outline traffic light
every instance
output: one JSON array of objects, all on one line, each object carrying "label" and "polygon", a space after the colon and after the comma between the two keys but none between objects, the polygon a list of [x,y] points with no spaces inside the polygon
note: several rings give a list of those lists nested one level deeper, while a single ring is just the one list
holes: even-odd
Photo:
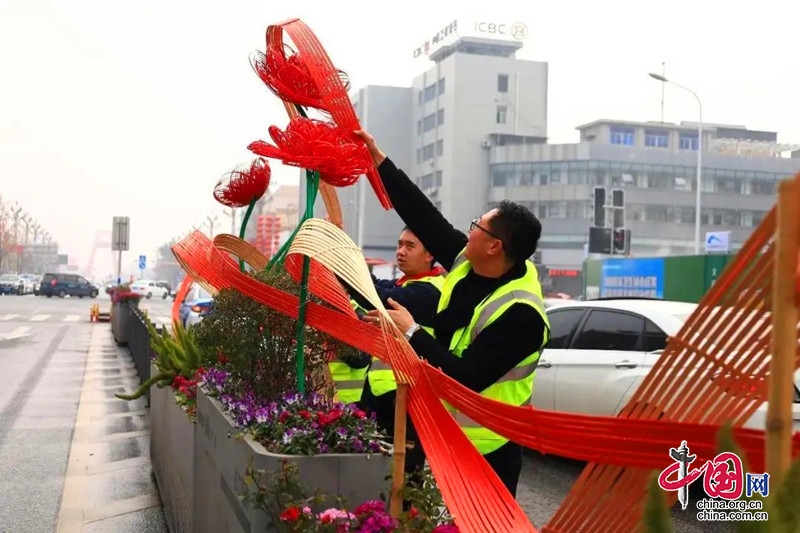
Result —
[{"label": "traffic light", "polygon": [[630,239],[630,230],[623,228],[613,228],[613,248],[612,255],[626,255],[629,253]]},{"label": "traffic light", "polygon": [[614,189],[612,192],[612,205],[615,209],[613,211],[613,228],[621,228],[625,226],[625,212],[624,208],[625,202],[625,192],[621,189]]},{"label": "traffic light", "polygon": [[605,227],[606,194],[606,189],[603,187],[595,187],[593,196],[594,214],[594,226],[599,227]]}]

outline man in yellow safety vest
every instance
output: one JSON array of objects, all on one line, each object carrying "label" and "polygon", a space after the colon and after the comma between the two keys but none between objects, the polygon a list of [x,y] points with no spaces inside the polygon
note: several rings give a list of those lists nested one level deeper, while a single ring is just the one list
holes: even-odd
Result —
[{"label": "man in yellow safety vest", "polygon": [[[396,280],[381,280],[372,275],[376,290],[384,305],[388,307],[388,300],[399,302],[407,308],[417,322],[432,332],[432,323],[443,286],[445,271],[440,267],[434,265],[435,261],[411,230],[404,228],[398,238],[396,252],[396,263],[403,276]],[[397,385],[392,368],[376,357],[372,358],[359,404],[362,409],[375,414],[378,424],[392,436],[394,430],[394,408]],[[420,446],[416,445],[414,450],[407,454],[407,472],[421,468],[424,464],[424,457]],[[373,308],[360,294],[347,287],[354,301],[364,310]],[[415,441],[417,437],[409,425],[407,436],[408,440]]]},{"label": "man in yellow safety vest", "polygon": [[[517,406],[527,405],[532,397],[535,372],[541,350],[549,338],[549,324],[536,268],[529,259],[536,250],[542,230],[540,221],[523,205],[505,200],[470,223],[468,235],[456,230],[412,181],[386,157],[369,134],[360,130],[356,134],[364,140],[378,169],[389,197],[398,214],[440,264],[448,270],[433,324],[433,334],[429,334],[401,302],[391,301],[389,314],[419,356],[465,386],[487,398]],[[512,495],[515,495],[522,465],[522,447],[455,411],[454,417],[466,435],[491,466]],[[370,312],[365,319],[379,320],[377,314]]]}]

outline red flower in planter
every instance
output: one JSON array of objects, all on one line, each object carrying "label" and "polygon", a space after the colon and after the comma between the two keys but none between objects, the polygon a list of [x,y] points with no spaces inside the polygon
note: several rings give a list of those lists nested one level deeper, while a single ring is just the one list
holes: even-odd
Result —
[{"label": "red flower in planter", "polygon": [[301,509],[298,507],[291,507],[283,511],[280,515],[280,521],[292,522],[298,520],[301,515]]},{"label": "red flower in planter", "polygon": [[[283,100],[302,106],[314,108],[322,111],[326,111],[318,86],[311,74],[308,67],[301,54],[296,53],[288,46],[284,44],[283,50],[276,46],[269,46],[266,53],[256,52],[251,58],[251,65],[258,76],[273,93]],[[345,92],[349,87],[349,78],[342,70],[336,70]]]},{"label": "red flower in planter", "polygon": [[345,187],[354,184],[362,174],[369,172],[374,166],[365,144],[353,138],[352,133],[328,122],[310,119],[303,117],[296,117],[291,120],[284,132],[274,126],[269,127],[269,134],[275,144],[274,146],[264,141],[255,141],[248,146],[249,150],[258,155],[279,160],[288,165],[318,171],[322,180],[334,186]]},{"label": "red flower in planter", "polygon": [[248,206],[252,202],[262,197],[268,189],[271,176],[271,170],[267,161],[262,158],[256,158],[247,170],[234,170],[220,180],[214,188],[214,198],[224,206],[235,208]]}]

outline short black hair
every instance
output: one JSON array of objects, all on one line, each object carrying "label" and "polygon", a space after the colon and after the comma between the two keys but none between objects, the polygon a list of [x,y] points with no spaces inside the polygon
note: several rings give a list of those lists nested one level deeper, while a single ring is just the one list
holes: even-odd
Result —
[{"label": "short black hair", "polygon": [[516,202],[505,200],[497,205],[497,213],[490,221],[491,231],[500,238],[503,243],[506,254],[510,259],[516,263],[522,262],[530,258],[536,251],[542,231],[541,221],[526,207]]}]

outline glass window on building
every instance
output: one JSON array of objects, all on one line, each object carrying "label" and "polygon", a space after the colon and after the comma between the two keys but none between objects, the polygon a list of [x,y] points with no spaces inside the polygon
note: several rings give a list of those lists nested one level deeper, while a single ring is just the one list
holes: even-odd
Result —
[{"label": "glass window on building", "polygon": [[669,132],[662,130],[645,130],[645,146],[651,147],[662,148],[667,148],[668,146]]},{"label": "glass window on building", "polygon": [[508,74],[499,74],[497,80],[497,91],[500,93],[507,93],[509,85],[509,78]]},{"label": "glass window on building", "polygon": [[496,124],[507,124],[507,106],[503,105],[497,106],[496,115]]},{"label": "glass window on building", "polygon": [[435,187],[441,187],[443,182],[442,171],[438,170],[437,172],[436,170],[435,183]]},{"label": "glass window on building", "polygon": [[444,94],[445,90],[445,79],[441,77],[438,81],[438,94]]},{"label": "glass window on building", "polygon": [[531,186],[537,184],[535,180],[536,173],[535,168],[541,164],[524,163],[515,165],[515,172],[516,182],[521,186]]},{"label": "glass window on building", "polygon": [[442,126],[444,123],[444,109],[439,109],[437,113],[437,121],[439,126]]},{"label": "glass window on building", "polygon": [[625,210],[626,212],[626,218],[630,221],[638,222],[642,222],[646,220],[645,216],[645,212],[646,206],[641,204],[626,204]]},{"label": "glass window on building", "polygon": [[436,143],[436,156],[442,156],[443,154],[443,140],[438,140]]},{"label": "glass window on building", "polygon": [[687,224],[694,223],[695,210],[694,207],[684,206],[674,206],[672,209],[672,222],[677,223]]},{"label": "glass window on building", "polygon": [[741,219],[740,210],[726,209],[722,211],[722,225],[729,226],[741,226]]},{"label": "glass window on building", "polygon": [[664,222],[668,221],[667,206],[663,205],[647,205],[645,211],[646,222]]},{"label": "glass window on building", "polygon": [[612,126],[614,127],[610,127],[610,144],[632,146],[635,144],[635,132],[634,128],[628,127]]},{"label": "glass window on building", "polygon": [[759,179],[755,179],[751,181],[750,188],[752,194],[765,195],[774,195],[776,192],[776,186],[774,181],[768,181]]},{"label": "glass window on building", "polygon": [[492,186],[498,187],[514,186],[514,169],[512,164],[499,164],[491,166]]},{"label": "glass window on building", "polygon": [[698,138],[697,133],[679,133],[679,149],[684,150],[698,150]]}]

